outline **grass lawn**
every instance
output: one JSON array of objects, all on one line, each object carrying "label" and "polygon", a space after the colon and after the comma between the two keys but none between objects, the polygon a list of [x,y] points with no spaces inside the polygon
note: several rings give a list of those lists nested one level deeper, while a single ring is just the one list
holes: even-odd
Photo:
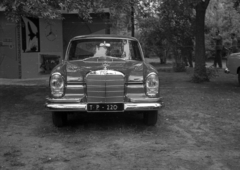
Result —
[{"label": "grass lawn", "polygon": [[159,121],[155,127],[148,127],[143,124],[141,115],[122,114],[96,115],[86,115],[88,116],[77,115],[70,117],[69,126],[60,129],[53,126],[51,120],[51,114],[44,109],[44,103],[47,90],[46,86],[0,86],[0,169],[35,170],[52,169],[71,170],[86,169],[96,170],[115,169],[122,169],[135,170],[139,169],[184,170],[240,170],[240,87],[238,87],[237,76],[224,74],[223,70],[218,70],[218,77],[213,79],[209,82],[199,84],[195,84],[190,81],[192,70],[188,69],[187,72],[178,73],[172,72],[165,72],[156,64],[158,68],[160,76],[161,95],[165,103],[165,107],[159,111]]}]

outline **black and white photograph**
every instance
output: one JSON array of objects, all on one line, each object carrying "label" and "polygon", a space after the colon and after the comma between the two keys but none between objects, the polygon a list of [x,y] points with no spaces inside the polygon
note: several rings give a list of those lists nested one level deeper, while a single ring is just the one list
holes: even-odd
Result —
[{"label": "black and white photograph", "polygon": [[240,0],[48,0],[0,0],[0,170],[240,170]]}]

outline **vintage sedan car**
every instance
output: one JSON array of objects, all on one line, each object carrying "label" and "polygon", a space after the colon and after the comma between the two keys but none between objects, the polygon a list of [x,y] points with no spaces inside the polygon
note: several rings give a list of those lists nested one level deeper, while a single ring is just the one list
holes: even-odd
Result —
[{"label": "vintage sedan car", "polygon": [[159,76],[157,70],[151,65],[146,62],[140,45],[137,39],[132,37],[112,35],[86,35],[72,38],[69,43],[64,60],[52,70],[49,81],[50,93],[46,100],[46,108],[52,112],[52,120],[54,125],[58,127],[64,126],[67,121],[67,115],[72,112],[94,113],[107,112],[136,112],[143,113],[143,119],[147,125],[155,125],[158,118],[158,111],[163,105],[160,95],[159,80]]},{"label": "vintage sedan car", "polygon": [[227,60],[226,65],[225,73],[230,74],[228,73],[238,75],[238,82],[240,87],[240,52],[238,53],[233,53],[229,56],[228,56]]}]

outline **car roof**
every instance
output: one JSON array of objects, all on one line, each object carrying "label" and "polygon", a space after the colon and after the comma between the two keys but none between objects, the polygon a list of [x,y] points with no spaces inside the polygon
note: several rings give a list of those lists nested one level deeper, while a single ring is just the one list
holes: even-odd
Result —
[{"label": "car roof", "polygon": [[84,35],[76,36],[73,38],[71,39],[73,40],[92,38],[107,38],[122,39],[127,39],[139,41],[135,38],[130,36],[119,35],[113,34],[90,34],[88,35]]}]

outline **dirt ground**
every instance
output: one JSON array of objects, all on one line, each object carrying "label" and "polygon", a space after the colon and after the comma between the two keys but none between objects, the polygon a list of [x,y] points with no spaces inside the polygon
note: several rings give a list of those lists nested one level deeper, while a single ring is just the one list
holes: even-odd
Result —
[{"label": "dirt ground", "polygon": [[57,128],[53,126],[50,113],[45,110],[44,105],[47,88],[44,86],[16,86],[12,85],[8,86],[4,85],[0,86],[0,170],[78,170],[82,169],[93,170],[210,170],[240,170],[240,87],[237,86],[237,77],[232,75],[226,75],[220,69],[219,76],[208,83],[200,84],[194,84],[189,81],[190,75],[186,73],[160,72],[161,84],[161,92],[166,106],[159,113],[159,121],[155,127],[151,127],[145,126],[142,122],[142,115],[136,113],[130,114],[93,114],[85,115],[75,114],[69,116],[69,125],[63,128]]}]

